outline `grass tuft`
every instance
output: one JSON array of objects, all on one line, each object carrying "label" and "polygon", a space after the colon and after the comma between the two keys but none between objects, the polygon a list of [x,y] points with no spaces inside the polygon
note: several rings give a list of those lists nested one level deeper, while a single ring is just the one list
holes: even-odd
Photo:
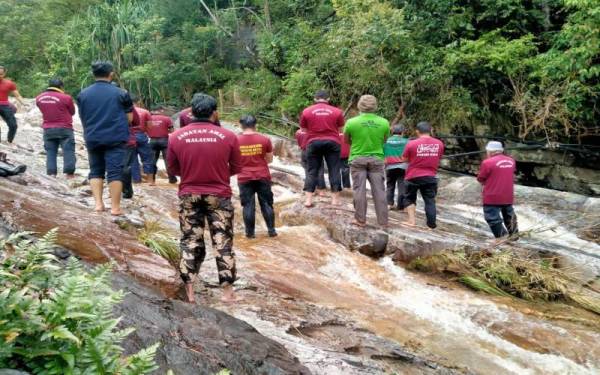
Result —
[{"label": "grass tuft", "polygon": [[169,263],[175,267],[179,267],[180,257],[180,250],[178,241],[163,227],[156,221],[149,221],[144,223],[144,227],[140,230],[137,237],[140,242],[151,249],[156,254],[166,259]]}]

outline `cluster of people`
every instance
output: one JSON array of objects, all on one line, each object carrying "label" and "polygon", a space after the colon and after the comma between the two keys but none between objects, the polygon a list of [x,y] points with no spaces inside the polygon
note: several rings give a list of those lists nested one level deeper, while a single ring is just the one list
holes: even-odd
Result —
[{"label": "cluster of people", "polygon": [[[249,114],[240,119],[241,134],[237,135],[220,125],[217,101],[211,96],[200,93],[194,95],[190,106],[179,114],[180,127],[176,130],[171,119],[160,107],[151,112],[142,107],[140,99],[113,83],[114,70],[111,62],[99,61],[91,64],[95,82],[80,92],[76,100],[83,128],[89,163],[89,180],[97,212],[105,211],[103,192],[106,181],[110,195],[112,215],[122,215],[121,198],[133,196],[132,182],[145,181],[152,185],[156,182],[158,158],[163,155],[170,183],[179,183],[179,205],[181,262],[178,270],[184,283],[188,300],[194,303],[193,283],[206,256],[204,231],[207,224],[215,251],[219,280],[224,289],[224,301],[237,300],[232,286],[236,279],[236,262],[233,247],[233,209],[230,176],[237,175],[246,238],[255,238],[256,197],[270,237],[277,237],[269,165],[273,159],[273,148],[270,138],[257,132],[257,119]],[[333,208],[341,204],[340,191],[352,187],[355,212],[353,224],[361,228],[367,225],[367,181],[372,194],[378,226],[388,228],[388,210],[403,210],[408,214],[405,224],[415,227],[417,192],[423,197],[427,227],[436,228],[437,169],[444,152],[444,144],[432,136],[432,127],[427,121],[416,124],[416,139],[408,139],[404,125],[392,124],[377,114],[377,98],[364,94],[356,104],[361,114],[346,121],[343,111],[330,104],[328,92],[320,89],[314,96],[315,103],[302,112],[296,138],[302,151],[302,164],[305,169],[304,204],[308,209],[315,206],[314,193],[326,189],[324,164],[327,168]],[[490,142],[487,147],[489,157],[483,162],[478,179],[484,186],[483,197],[485,217],[496,239],[517,232],[516,217],[512,208],[515,161],[503,153],[501,142]],[[64,158],[63,171],[68,179],[74,177],[76,161],[72,117],[76,113],[74,100],[63,91],[63,82],[52,78],[48,88],[35,99],[43,116],[44,146],[47,153],[47,174],[57,176],[57,150],[62,147]],[[0,67],[0,113],[10,127],[9,142],[14,138],[16,122],[7,97],[11,92],[22,102],[15,85],[4,78],[7,69]]]}]

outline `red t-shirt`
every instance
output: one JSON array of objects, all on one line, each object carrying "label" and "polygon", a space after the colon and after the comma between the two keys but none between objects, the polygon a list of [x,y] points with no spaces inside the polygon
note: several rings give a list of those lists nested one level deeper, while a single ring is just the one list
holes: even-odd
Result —
[{"label": "red t-shirt", "polygon": [[307,134],[304,129],[298,129],[295,134],[295,138],[299,147],[300,147],[302,151],[306,150],[307,142],[306,144],[307,138]]},{"label": "red t-shirt", "polygon": [[339,133],[340,129],[343,128],[345,122],[342,110],[331,105],[330,104],[321,102],[322,103],[317,103],[305,109],[302,113],[300,119],[300,127],[306,129],[307,133],[307,145],[316,140],[330,140],[340,144]]},{"label": "red t-shirt", "polygon": [[0,105],[6,105],[10,104],[8,97],[11,92],[17,90],[17,87],[15,83],[7,79],[3,79],[1,80],[0,81]]},{"label": "red t-shirt", "polygon": [[133,126],[131,128],[135,134],[141,133],[145,133],[146,131],[146,123],[151,120],[151,114],[148,110],[134,106],[134,109],[137,113],[139,117],[139,121]]},{"label": "red t-shirt", "polygon": [[341,145],[340,159],[348,159],[350,154],[350,145],[346,142],[345,137],[343,132],[339,133],[339,134]]},{"label": "red t-shirt", "polygon": [[193,123],[172,133],[169,138],[167,161],[169,174],[182,176],[179,188],[179,195],[193,194],[198,195],[214,195],[227,198],[231,196],[230,177],[241,172],[241,159],[240,148],[237,136],[233,132],[215,125],[203,122],[205,123]]},{"label": "red t-shirt", "polygon": [[158,114],[152,114],[150,120],[146,122],[146,129],[147,133],[150,138],[165,138],[169,137],[169,132],[173,125],[171,118],[169,116]]},{"label": "red t-shirt", "polygon": [[420,177],[434,177],[436,176],[440,161],[444,153],[445,147],[442,141],[432,137],[421,137],[417,139],[409,141],[403,153],[402,157],[406,159],[409,164],[405,179],[408,180]]},{"label": "red t-shirt", "polygon": [[271,180],[270,170],[267,162],[265,159],[265,154],[273,152],[272,142],[269,138],[261,134],[256,133],[254,134],[242,134],[238,135],[238,139],[242,158],[242,167],[241,171],[238,175],[238,182],[241,183],[254,180]]},{"label": "red t-shirt", "polygon": [[508,156],[500,154],[491,157],[483,161],[481,164],[479,173],[477,177],[478,181],[483,184],[483,204],[492,205],[509,205],[514,203],[514,176],[516,168],[516,164],[515,160]]},{"label": "red t-shirt", "polygon": [[180,123],[179,127],[182,128],[188,125],[194,121],[194,119],[192,115],[192,110],[191,108],[187,108],[182,111],[181,112],[179,116],[179,123]]},{"label": "red t-shirt", "polygon": [[141,125],[141,118],[140,113],[139,113],[137,108],[134,107],[134,109],[132,113],[133,118],[131,123],[129,125],[128,123],[129,136],[126,145],[128,147],[133,148],[137,146],[136,134],[136,130],[134,129],[138,129]]},{"label": "red t-shirt", "polygon": [[59,91],[53,90],[48,90],[36,96],[36,105],[42,113],[43,118],[42,129],[59,128],[63,128],[72,129],[73,118],[72,118],[75,113],[75,106],[72,97]]}]

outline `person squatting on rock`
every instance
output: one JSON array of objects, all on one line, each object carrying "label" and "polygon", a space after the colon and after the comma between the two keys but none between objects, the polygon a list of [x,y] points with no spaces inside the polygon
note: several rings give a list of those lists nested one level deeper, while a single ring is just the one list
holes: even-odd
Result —
[{"label": "person squatting on rock", "polygon": [[195,94],[192,100],[192,107],[194,122],[174,132],[169,138],[168,157],[168,169],[170,173],[181,177],[179,188],[179,197],[180,201],[179,216],[182,235],[180,243],[182,257],[179,270],[189,302],[194,302],[193,282],[206,255],[204,236],[205,223],[207,220],[213,246],[217,253],[216,262],[220,284],[224,287],[223,301],[235,301],[232,285],[236,279],[236,265],[233,244],[234,231],[233,224],[234,210],[231,200],[232,193],[230,185],[230,177],[241,172],[241,158],[240,147],[237,136],[232,132],[220,127],[218,123],[217,101],[211,96],[204,94]]},{"label": "person squatting on rock", "polygon": [[79,110],[84,132],[84,138],[88,152],[90,168],[89,179],[95,202],[95,211],[104,211],[105,207],[102,198],[104,179],[108,181],[111,200],[111,215],[122,215],[120,204],[123,185],[121,180],[123,170],[126,150],[125,146],[129,138],[129,125],[133,118],[133,103],[129,94],[124,90],[110,84],[114,75],[112,62],[104,61],[98,61],[92,64],[92,72],[96,81],[80,93],[77,99]]},{"label": "person squatting on rock", "polygon": [[7,70],[4,66],[0,66],[0,116],[6,123],[9,129],[7,137],[8,144],[11,144],[16,136],[17,128],[17,122],[15,116],[16,108],[12,105],[8,99],[9,95],[13,95],[21,106],[24,105],[23,99],[20,94],[15,83],[8,79],[6,79]]},{"label": "person squatting on rock", "polygon": [[352,177],[355,218],[354,224],[360,226],[366,225],[367,215],[366,183],[368,179],[371,188],[378,224],[385,229],[388,225],[388,209],[386,202],[384,179],[385,175],[384,153],[383,146],[390,132],[389,121],[373,113],[377,110],[377,99],[371,95],[362,95],[357,103],[360,115],[349,120],[344,129],[346,140],[351,147],[350,154],[350,168]]},{"label": "person squatting on rock", "polygon": [[132,167],[132,178],[134,183],[138,183],[142,182],[142,176],[140,172],[140,158],[141,160],[142,170],[146,181],[149,180],[154,171],[154,156],[149,144],[149,139],[146,132],[147,121],[148,123],[151,119],[151,113],[143,107],[142,99],[136,95],[132,95],[132,99],[134,103],[134,109],[137,113],[139,117],[139,124],[129,129],[135,133],[136,143],[136,152],[132,160],[131,169]]},{"label": "person squatting on rock", "polygon": [[[401,210],[404,206],[404,199],[405,187],[404,180],[405,174],[408,164],[400,161],[405,148],[409,140],[404,135],[405,128],[402,124],[397,124],[392,127],[392,136],[388,138],[384,147],[384,152],[386,175],[387,202],[390,210],[396,208]],[[394,197],[397,189],[397,203],[395,206]]]},{"label": "person squatting on rock", "polygon": [[[154,154],[152,175],[150,179],[150,184],[154,186],[156,179],[156,175],[158,171],[157,163],[160,157],[161,153],[166,166],[167,162],[167,152],[169,139],[169,135],[173,130],[173,123],[170,117],[165,115],[162,107],[158,107],[152,112],[150,120],[146,124],[147,133],[150,138],[150,147]],[[177,183],[177,178],[169,173],[168,177],[171,184]]]},{"label": "person squatting on rock", "polygon": [[516,163],[514,159],[508,156],[503,153],[504,149],[502,143],[495,141],[491,141],[486,145],[487,159],[481,163],[480,169],[477,179],[483,186],[483,191],[482,193],[484,217],[496,239],[502,238],[507,235],[512,235],[518,232],[517,217],[513,209],[514,197],[514,175],[516,168]]},{"label": "person squatting on rock", "polygon": [[327,165],[331,191],[332,191],[332,205],[340,205],[339,193],[342,189],[340,178],[340,155],[341,149],[339,133],[344,126],[344,116],[342,110],[329,104],[329,94],[323,90],[319,90],[315,95],[315,104],[303,110],[300,119],[300,127],[307,131],[307,159],[308,173],[304,187],[306,194],[305,207],[313,207],[313,196],[318,183],[318,175],[324,159]]},{"label": "person squatting on rock", "polygon": [[271,187],[271,177],[268,164],[273,161],[273,147],[270,138],[261,134],[256,131],[256,117],[248,115],[241,118],[239,122],[243,131],[238,137],[241,154],[241,170],[237,177],[245,227],[246,237],[255,238],[255,216],[256,212],[255,201],[255,194],[258,198],[260,208],[268,230],[268,236],[273,237],[278,236],[275,227],[275,214],[273,206],[273,195]]},{"label": "person squatting on rock", "polygon": [[[308,134],[305,130],[301,128],[296,131],[295,136],[297,143],[301,150],[301,164],[304,170],[305,174],[305,183],[308,177],[307,151],[307,138]],[[324,163],[322,163],[318,173],[317,185],[316,190],[320,196],[326,188],[326,184],[324,174]]]},{"label": "person squatting on rock", "polygon": [[429,122],[419,122],[416,127],[416,131],[418,138],[409,142],[406,146],[400,162],[409,162],[406,173],[405,180],[404,208],[409,217],[405,223],[410,226],[416,226],[416,209],[417,193],[420,192],[424,201],[427,226],[431,229],[436,228],[436,205],[435,198],[437,194],[437,188],[438,184],[437,173],[440,161],[444,153],[445,147],[442,141],[432,137],[432,128]]},{"label": "person squatting on rock", "polygon": [[341,145],[340,158],[340,163],[341,178],[342,188],[347,189],[351,188],[350,169],[349,163],[350,149],[350,145],[346,141],[343,131],[339,133]]},{"label": "person squatting on rock", "polygon": [[56,176],[58,172],[57,161],[57,157],[59,146],[63,150],[63,172],[67,178],[73,178],[76,167],[75,140],[73,126],[73,116],[76,111],[72,97],[64,92],[64,83],[59,79],[50,79],[48,88],[36,97],[35,101],[37,106],[42,114],[43,120],[42,124],[44,148],[46,152],[46,173],[51,176]]}]

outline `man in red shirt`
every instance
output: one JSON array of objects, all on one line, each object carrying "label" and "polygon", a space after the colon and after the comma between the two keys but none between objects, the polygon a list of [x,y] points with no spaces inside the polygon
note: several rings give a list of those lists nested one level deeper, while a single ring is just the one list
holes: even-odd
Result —
[{"label": "man in red shirt", "polygon": [[134,183],[138,183],[142,181],[142,176],[140,172],[140,161],[141,159],[142,170],[146,178],[150,178],[154,171],[154,156],[149,144],[149,139],[146,133],[146,123],[151,120],[151,113],[143,107],[143,103],[140,97],[132,94],[131,96],[134,103],[134,109],[137,113],[139,117],[139,124],[129,129],[134,132],[136,140],[136,152],[132,160],[132,178]]},{"label": "man in red shirt", "polygon": [[300,127],[306,130],[307,136],[307,155],[308,175],[305,182],[304,190],[306,194],[305,207],[313,207],[313,196],[317,186],[319,169],[321,168],[324,158],[327,165],[330,184],[332,192],[332,205],[339,205],[339,192],[342,190],[340,178],[340,157],[341,147],[339,134],[345,123],[343,111],[329,104],[329,95],[325,90],[320,90],[315,95],[315,104],[305,109],[302,113],[300,119]]},{"label": "man in red shirt", "polygon": [[271,177],[268,164],[272,162],[273,158],[273,149],[271,139],[261,134],[256,131],[256,117],[249,115],[242,117],[239,121],[243,131],[238,137],[242,159],[242,168],[237,178],[238,182],[241,202],[243,209],[243,216],[247,238],[255,238],[255,195],[257,196],[263,217],[268,229],[268,236],[273,237],[278,236],[275,227],[275,215],[273,207],[273,195],[271,187]]},{"label": "man in red shirt", "polygon": [[350,146],[346,140],[343,132],[340,132],[339,134],[341,145],[340,159],[341,165],[340,163],[341,176],[342,188],[347,189],[351,188],[350,169],[348,160],[350,155]]},{"label": "man in red shirt", "polygon": [[180,244],[182,257],[179,269],[181,277],[185,284],[188,301],[194,303],[193,282],[205,257],[204,227],[207,220],[213,245],[213,249],[217,251],[216,261],[220,283],[224,289],[223,301],[235,301],[232,285],[236,279],[235,255],[233,249],[233,222],[234,210],[231,200],[230,176],[238,174],[241,170],[241,157],[238,139],[234,133],[217,125],[218,121],[217,102],[213,97],[203,94],[195,94],[192,100],[192,109],[195,121],[184,128],[176,130],[169,138],[168,151],[168,169],[171,174],[181,176],[179,188],[180,208],[180,224],[182,235]]},{"label": "man in red shirt", "polygon": [[179,127],[182,128],[186,126],[194,121],[191,108],[187,108],[183,110],[182,110],[179,115]]},{"label": "man in red shirt", "polygon": [[47,174],[53,176],[57,176],[57,157],[59,146],[63,151],[63,172],[69,178],[73,178],[76,166],[75,143],[73,128],[73,121],[72,117],[75,113],[75,106],[72,97],[63,91],[64,85],[60,79],[51,79],[47,90],[36,97],[36,105],[42,113],[43,119],[43,135],[44,147],[46,154]]},{"label": "man in red shirt", "polygon": [[[157,165],[158,160],[162,152],[162,154],[166,165],[167,161],[167,151],[169,138],[169,134],[173,131],[173,122],[169,116],[164,115],[164,109],[161,107],[157,107],[152,113],[149,121],[146,122],[146,128],[147,134],[150,138],[150,148],[154,153],[152,177],[151,178],[151,185],[155,185],[156,175],[158,170]],[[169,183],[177,183],[177,178],[174,176],[169,174]]]},{"label": "man in red shirt", "polygon": [[495,238],[498,239],[507,235],[512,235],[518,232],[517,218],[513,208],[514,198],[514,175],[516,168],[516,164],[515,160],[508,156],[503,154],[503,147],[502,143],[495,141],[491,141],[486,145],[487,159],[482,162],[477,179],[483,186],[483,204],[484,216]]},{"label": "man in red shirt", "polygon": [[4,66],[0,66],[0,116],[6,123],[9,128],[7,139],[8,143],[12,143],[16,135],[17,127],[17,122],[15,116],[15,109],[8,100],[9,95],[13,95],[21,106],[24,104],[21,96],[17,89],[17,87],[15,83],[5,78],[7,70]]},{"label": "man in red shirt", "polygon": [[405,183],[404,208],[408,218],[405,224],[412,226],[416,226],[416,208],[417,192],[420,192],[425,204],[425,210],[427,222],[427,226],[431,229],[436,229],[436,207],[435,198],[437,194],[437,170],[445,149],[443,142],[431,136],[432,130],[430,123],[426,122],[419,122],[416,127],[416,131],[418,138],[409,142],[408,143],[399,162],[409,162],[405,177]]},{"label": "man in red shirt", "polygon": [[[305,174],[305,182],[308,177],[307,152],[307,133],[305,129],[299,128],[295,134],[295,138],[297,143],[301,150],[301,164],[304,170]],[[325,195],[326,183],[324,177],[324,163],[322,163],[320,168],[318,172],[318,177],[316,190],[320,196]]]}]

